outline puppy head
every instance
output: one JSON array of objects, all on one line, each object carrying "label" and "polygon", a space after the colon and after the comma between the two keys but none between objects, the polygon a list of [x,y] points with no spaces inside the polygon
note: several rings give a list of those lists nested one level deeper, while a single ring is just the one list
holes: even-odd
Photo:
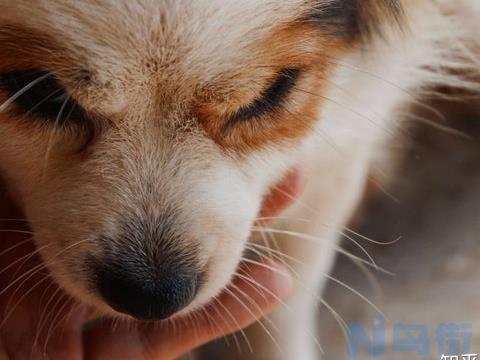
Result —
[{"label": "puppy head", "polygon": [[41,254],[54,277],[69,293],[105,312],[145,319],[165,318],[182,310],[188,311],[210,300],[226,285],[237,267],[265,191],[294,163],[296,154],[313,128],[326,82],[333,66],[331,60],[352,48],[374,26],[359,18],[379,5],[366,6],[366,1],[194,1],[80,1],[72,2],[33,0],[12,2],[3,0],[0,21],[1,80],[0,131],[0,172],[31,223]]}]

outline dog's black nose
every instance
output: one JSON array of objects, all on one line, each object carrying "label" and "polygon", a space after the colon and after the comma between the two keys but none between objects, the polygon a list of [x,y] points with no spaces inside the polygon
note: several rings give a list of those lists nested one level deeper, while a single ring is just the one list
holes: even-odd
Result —
[{"label": "dog's black nose", "polygon": [[116,311],[130,315],[141,320],[158,320],[167,318],[187,306],[193,299],[197,291],[199,280],[199,275],[195,271],[176,268],[168,270],[157,270],[155,276],[149,274],[135,273],[124,271],[118,266],[102,269],[97,269],[97,287],[105,301]]}]

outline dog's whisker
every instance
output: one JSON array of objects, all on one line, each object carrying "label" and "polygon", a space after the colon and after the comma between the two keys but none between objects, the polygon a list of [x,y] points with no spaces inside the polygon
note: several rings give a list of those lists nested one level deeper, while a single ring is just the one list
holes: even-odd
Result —
[{"label": "dog's whisker", "polygon": [[32,238],[27,238],[27,239],[17,242],[11,246],[5,249],[0,252],[0,257],[22,246],[32,241]]},{"label": "dog's whisker", "polygon": [[[250,352],[253,353],[253,348],[245,332],[239,324],[237,320],[232,313],[223,303],[218,296],[214,299],[214,303],[221,307],[230,319],[230,320],[236,327],[240,329],[239,331],[243,338]],[[239,352],[241,351],[242,347],[239,340],[234,333],[233,335],[237,348]]]},{"label": "dog's whisker", "polygon": [[354,260],[353,264],[361,270],[364,274],[366,278],[368,283],[369,283],[373,290],[374,296],[372,297],[379,300],[375,301],[380,304],[383,304],[383,292],[380,283],[373,272],[366,266],[363,264],[359,262]]},{"label": "dog's whisker", "polygon": [[[78,302],[77,302],[72,298],[71,297],[72,306],[70,306],[70,309],[67,313],[60,321],[61,323],[65,325],[69,323],[71,321],[73,314],[81,310],[82,304]],[[67,328],[66,326],[63,326],[60,336],[64,336]]]},{"label": "dog's whisker", "polygon": [[[271,252],[274,257],[275,255],[275,259],[280,260],[281,258],[282,264],[287,265],[289,264],[285,261],[287,260],[291,261],[295,263],[303,266],[307,266],[308,265],[304,262],[292,256],[285,254],[284,252],[275,250],[275,251],[272,250]],[[247,248],[257,253],[257,254],[261,254],[262,253],[258,250],[268,251],[265,246],[261,245],[262,244],[250,243],[252,244],[247,244]],[[264,254],[261,255],[265,256]]]},{"label": "dog's whisker", "polygon": [[[366,120],[373,125],[378,128],[385,132],[391,136],[395,136],[395,134],[388,128],[376,122],[368,116],[354,109],[353,107],[347,106],[339,101],[322,94],[315,93],[311,91],[304,89],[297,87],[299,86],[294,85],[293,88],[298,91],[317,97],[330,103],[342,109],[347,111],[360,118]],[[336,152],[341,155],[342,151],[330,140],[327,134],[319,129],[314,128],[313,130],[320,136],[329,143]],[[298,121],[304,122],[307,120],[294,115],[285,105],[281,104],[281,108],[288,113]]]},{"label": "dog's whisker", "polygon": [[328,274],[323,274],[325,277],[339,285],[350,291],[361,299],[365,302],[371,307],[380,315],[384,317],[386,317],[385,316],[384,312],[380,310],[378,306],[376,305],[364,295],[357,290],[345,283]]},{"label": "dog's whisker", "polygon": [[0,105],[0,113],[2,113],[5,109],[11,105],[19,98],[28,91],[41,82],[51,76],[51,73],[47,73],[37,78],[29,83],[6,100],[1,104]]},{"label": "dog's whisker", "polygon": [[[361,299],[373,308],[376,312],[385,317],[384,313],[380,310],[378,306],[376,305],[369,299],[364,295],[350,286],[343,282],[335,278],[327,273],[322,273],[323,276],[350,291]],[[291,271],[299,278],[298,274],[291,265],[287,265],[287,263],[285,260],[288,260],[293,262],[298,263],[304,266],[308,266],[306,263],[302,262],[295,258],[284,253],[280,252],[276,252],[274,255],[276,260],[280,260],[284,265],[288,266],[289,270]],[[258,244],[253,244],[251,245],[255,246]]]},{"label": "dog's whisker", "polygon": [[[61,255],[72,249],[77,246],[90,240],[86,239],[85,240],[81,240],[70,245],[64,248],[46,262],[35,266],[9,283],[7,286],[0,291],[0,297],[13,286],[20,281],[26,277],[30,277],[36,274],[49,266],[53,265],[55,260]],[[16,263],[21,260],[27,257],[27,260],[38,252],[52,244],[48,244],[38,249],[33,253],[27,255],[17,260],[1,270],[0,274],[12,266],[12,264]]]},{"label": "dog's whisker", "polygon": [[54,91],[35,104],[29,111],[24,114],[23,119],[27,118],[28,116],[32,115],[35,111],[37,109],[47,101],[51,99],[54,96],[63,91],[60,89],[58,89]]},{"label": "dog's whisker", "polygon": [[[336,230],[337,233],[347,239],[354,243],[361,251],[365,253],[372,264],[377,267],[376,263],[372,257],[368,252],[361,244],[346,233],[338,230]],[[383,245],[390,245],[394,244],[402,238],[398,238],[391,242],[381,242],[371,239],[368,237],[352,230],[344,226],[343,228],[344,230],[353,234],[363,239],[376,244]],[[280,192],[285,196],[290,197],[294,200],[293,196],[287,193],[280,189],[276,190]],[[299,221],[310,222],[309,221],[301,219],[293,219]],[[328,228],[333,228],[326,225],[321,224]],[[310,207],[304,203],[306,207]],[[299,203],[301,206],[302,204],[300,201]]]},{"label": "dog's whisker", "polygon": [[[260,233],[266,248],[268,249],[272,249],[272,247],[269,242],[269,239],[271,239],[271,237],[267,237],[264,232],[262,232]],[[261,226],[263,226],[262,224],[263,222],[261,221],[259,222]]]},{"label": "dog's whisker", "polygon": [[[43,307],[43,310],[38,320],[36,334],[34,341],[34,344],[37,344],[39,340],[49,315],[48,310],[50,309],[50,305],[54,300],[58,294],[61,290],[60,288],[56,288],[54,292],[53,292],[48,300]],[[52,282],[45,290],[40,299],[39,302],[41,304],[43,300],[43,298],[47,292],[56,283]]]},{"label": "dog's whisker", "polygon": [[[261,284],[250,276],[244,275],[237,272],[235,275],[242,279],[265,292],[266,293],[271,296],[279,302],[283,308],[291,314],[294,314],[293,310],[289,304],[281,299],[275,294],[263,285]],[[312,339],[317,346],[320,352],[324,355],[324,350],[316,337],[312,334],[306,330],[308,336]],[[271,266],[257,262],[252,262],[252,264],[263,267],[272,271],[276,269]],[[305,284],[299,283],[303,286]]]},{"label": "dog's whisker", "polygon": [[[218,319],[219,319],[223,322],[224,326],[228,326],[228,323],[222,313],[218,311],[218,309],[214,306],[208,308],[204,307],[200,309],[202,315],[206,318],[209,323],[209,324],[213,324],[214,328],[216,329],[218,333],[221,333],[222,328],[220,324],[218,323]],[[230,343],[228,335],[222,337],[227,347],[230,347]],[[209,309],[213,309],[217,317],[217,319],[209,313]]]},{"label": "dog's whisker", "polygon": [[[258,320],[257,322],[262,329],[267,335],[271,340],[280,352],[282,349],[280,345],[268,328],[260,321],[259,316],[262,316],[260,315],[256,315],[248,305],[241,299],[231,290],[228,287],[224,290],[243,307],[252,317],[253,318]],[[253,349],[250,343],[249,347],[251,352],[253,353]]]},{"label": "dog's whisker", "polygon": [[339,326],[344,336],[346,343],[349,343],[351,336],[349,328],[346,322],[338,312],[326,301],[323,298],[319,297],[319,300],[322,305],[326,307],[329,312],[333,315]]},{"label": "dog's whisker", "polygon": [[64,293],[60,298],[59,306],[58,310],[55,311],[55,315],[51,321],[49,328],[47,331],[47,335],[45,339],[45,344],[43,345],[47,348],[51,338],[56,331],[61,327],[65,326],[64,320],[65,321],[69,312],[68,311],[62,315],[62,314],[68,307],[73,305],[74,299],[70,298]]},{"label": "dog's whisker", "polygon": [[56,129],[67,106],[71,97],[68,95],[63,102],[61,107],[55,120],[53,128],[54,130],[50,133],[43,163],[43,179],[44,177],[45,179],[48,166],[48,161],[53,147],[53,143],[56,130]]},{"label": "dog's whisker", "polygon": [[394,276],[393,273],[377,265],[359,257],[352,254],[339,246],[333,244],[326,240],[306,234],[285,230],[280,230],[269,228],[263,228],[253,227],[254,231],[264,231],[284,235],[314,243],[323,244],[333,249],[337,252],[341,254],[346,256],[351,259],[355,259],[367,265],[372,267],[376,270],[384,273],[388,275]]},{"label": "dog's whisker", "polygon": [[35,234],[31,231],[26,230],[12,229],[0,229],[0,233],[8,233],[25,234],[32,235]]},{"label": "dog's whisker", "polygon": [[28,219],[22,218],[0,218],[0,222],[29,222]]},{"label": "dog's whisker", "polygon": [[302,218],[294,218],[283,216],[269,216],[267,217],[259,217],[255,218],[254,222],[257,221],[265,221],[284,220],[290,220],[302,222],[310,223],[313,221],[308,219]]},{"label": "dog's whisker", "polygon": [[464,131],[462,131],[450,126],[440,124],[440,123],[433,121],[428,118],[424,116],[421,116],[417,114],[407,113],[403,113],[399,112],[399,116],[403,119],[409,121],[407,120],[412,120],[421,123],[425,124],[433,128],[454,136],[458,137],[465,140],[471,141],[473,140],[472,136],[468,134]]},{"label": "dog's whisker", "polygon": [[[337,154],[341,156],[343,155],[341,150],[335,144],[332,140],[322,129],[314,128],[313,127],[312,131],[321,137]],[[280,104],[279,107],[284,111],[289,114],[293,118],[299,122],[307,122],[306,119],[298,117],[289,110],[284,104]]]},{"label": "dog's whisker", "polygon": [[357,241],[352,237],[342,232],[338,232],[338,233],[348,240],[350,241],[358,247],[367,257],[370,263],[377,269],[378,269],[378,266],[373,258],[364,246],[363,246]]},{"label": "dog's whisker", "polygon": [[[346,236],[346,232],[350,233],[362,239],[374,244],[385,246],[393,245],[401,241],[402,237],[400,236],[393,240],[389,241],[379,241],[358,232],[346,226],[341,227],[344,231],[338,233],[343,236]],[[307,223],[312,223],[312,220],[307,219],[303,218],[296,218],[281,216],[273,216],[271,217],[259,217],[254,220],[254,222],[259,220],[268,221],[273,221],[277,220],[282,221],[295,221]],[[325,224],[321,225],[328,228],[332,228]],[[288,196],[288,192],[283,195]],[[309,205],[304,204],[307,206]]]},{"label": "dog's whisker", "polygon": [[[198,314],[197,317],[204,318],[207,322],[211,332],[214,333],[221,333],[221,328],[217,321],[209,312],[205,307],[203,307],[198,310],[197,309]],[[222,338],[228,343],[227,337],[225,336]]]},{"label": "dog's whisker", "polygon": [[[13,272],[12,278],[16,278],[15,277],[25,264],[37,254],[44,249],[48,248],[51,244],[46,244],[22,256],[14,261],[11,262],[6,266],[0,269],[0,275],[4,273],[15,266],[20,263],[20,264],[14,273]],[[30,239],[27,241],[31,241]]]},{"label": "dog's whisker", "polygon": [[[258,313],[261,314],[263,313],[262,309],[258,303],[249,295],[244,291],[234,284],[229,285],[243,297],[245,297],[249,303],[253,306]],[[279,330],[277,326],[267,317],[269,316],[266,316],[262,318],[265,319],[274,331],[278,332]],[[260,295],[266,299],[266,295],[260,291],[262,290],[250,283],[248,283],[250,287]],[[237,273],[234,274],[240,278],[244,277],[246,277]]]},{"label": "dog's whisker", "polygon": [[49,279],[49,276],[44,276],[44,277],[27,289],[23,295],[19,297],[19,299],[13,305],[11,305],[16,295],[20,290],[26,283],[30,278],[29,276],[21,282],[17,287],[10,297],[5,307],[5,312],[3,320],[0,323],[0,330],[6,322],[22,302],[25,299],[48,279]]},{"label": "dog's whisker", "polygon": [[[348,331],[348,327],[346,323],[343,319],[322,297],[308,289],[304,283],[300,280],[297,272],[295,281],[302,286],[304,291],[306,291],[330,311],[341,328],[347,342],[349,341]],[[243,258],[243,261],[252,263],[258,266],[262,266],[271,271],[275,271],[281,273],[279,270],[271,266],[257,262],[253,260]],[[257,286],[265,288],[262,285],[257,283]],[[324,352],[322,347],[320,346],[322,353]],[[269,291],[267,288],[265,291]],[[363,294],[361,298],[364,298]],[[377,307],[372,304],[375,308]],[[273,296],[275,294],[270,294]],[[320,344],[317,342],[319,346]]]},{"label": "dog's whisker", "polygon": [[401,241],[402,237],[400,236],[395,239],[391,241],[379,241],[366,236],[355,231],[347,227],[344,227],[344,230],[353,234],[371,243],[378,245],[384,246],[388,246],[393,245]]},{"label": "dog's whisker", "polygon": [[66,294],[61,294],[57,299],[53,305],[51,315],[52,313],[52,319],[48,328],[46,332],[46,334],[43,346],[43,353],[46,357],[48,353],[47,348],[48,350],[48,344],[52,335],[52,333],[54,325],[54,320],[58,317],[63,306],[62,304],[62,300],[66,299]]}]

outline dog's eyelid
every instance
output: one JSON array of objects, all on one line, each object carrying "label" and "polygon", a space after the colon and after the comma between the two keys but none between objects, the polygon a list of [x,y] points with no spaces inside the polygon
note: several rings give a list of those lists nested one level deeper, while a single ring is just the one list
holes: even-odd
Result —
[{"label": "dog's eyelid", "polygon": [[263,91],[260,96],[249,105],[243,107],[236,111],[228,120],[228,126],[231,126],[240,122],[264,115],[273,111],[278,107],[281,106],[292,89],[295,85],[302,69],[294,67],[288,67],[290,68],[285,68],[278,73],[275,79],[268,88]]},{"label": "dog's eyelid", "polygon": [[0,75],[0,82],[2,86],[11,100],[10,102],[15,103],[19,111],[28,115],[35,115],[43,120],[47,123],[51,123],[55,125],[62,125],[83,120],[85,116],[85,112],[81,106],[77,104],[54,74],[45,70],[29,70],[25,71],[16,71],[5,73]]}]

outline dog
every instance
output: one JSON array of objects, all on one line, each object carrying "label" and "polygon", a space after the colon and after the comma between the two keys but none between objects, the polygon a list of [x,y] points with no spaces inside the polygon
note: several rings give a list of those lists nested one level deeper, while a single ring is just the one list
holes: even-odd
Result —
[{"label": "dog", "polygon": [[[337,252],[339,235],[361,197],[368,176],[400,126],[396,113],[439,84],[471,89],[476,85],[463,76],[475,69],[475,17],[480,11],[477,0],[290,0],[196,0],[80,0],[0,0],[0,176],[31,225],[40,254],[55,280],[73,297],[96,308],[99,313],[115,317],[157,320],[190,313],[216,297],[228,284],[248,249],[266,255],[273,251],[291,267],[296,278],[294,293],[286,305],[272,315],[271,322],[278,329],[277,348],[268,337],[268,324],[247,329],[256,351],[241,358],[318,360],[315,308]],[[264,195],[296,165],[305,165],[308,175],[306,190],[293,206],[267,226],[257,217]],[[267,250],[261,238],[275,237],[276,245]]]}]

